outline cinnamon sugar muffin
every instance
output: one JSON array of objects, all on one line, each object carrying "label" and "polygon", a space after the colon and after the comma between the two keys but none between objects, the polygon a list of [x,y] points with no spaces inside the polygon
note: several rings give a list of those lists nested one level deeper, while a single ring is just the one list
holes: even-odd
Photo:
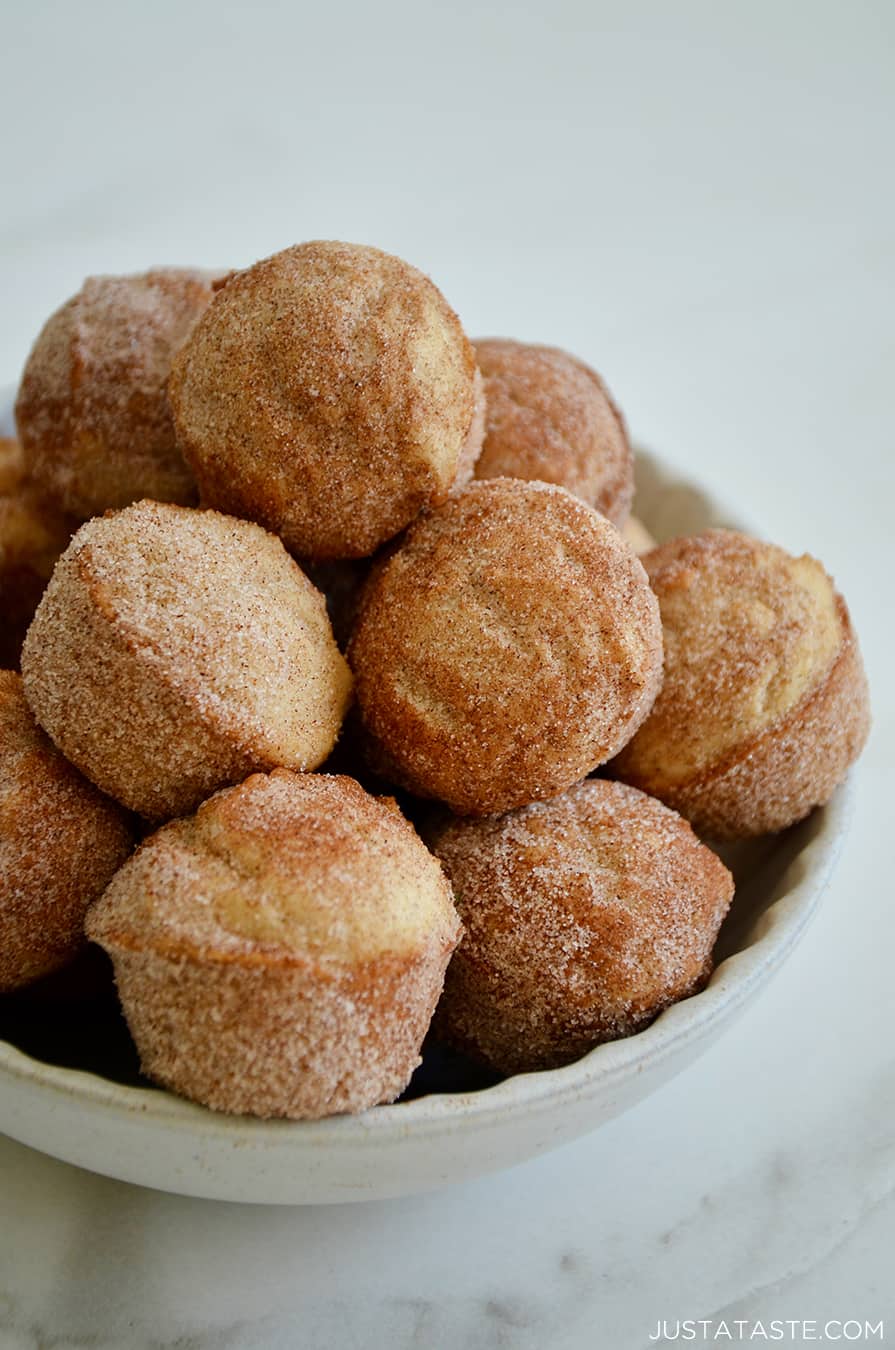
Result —
[{"label": "cinnamon sugar muffin", "polygon": [[289,248],[227,279],[175,363],[170,392],[180,442],[208,504],[257,521],[276,532],[295,555],[319,560],[368,556],[425,508],[444,499],[459,476],[469,473],[481,439],[482,423],[474,353],[457,318],[435,286],[411,265],[373,248],[319,240]]},{"label": "cinnamon sugar muffin", "polygon": [[623,417],[596,372],[561,349],[526,344],[506,339],[486,339],[475,342],[475,350],[484,381],[487,410],[485,440],[474,474],[481,479],[505,476],[560,484],[621,526],[628,514],[634,490],[633,457]]},{"label": "cinnamon sugar muffin", "polygon": [[365,588],[348,655],[355,674],[358,710],[372,768],[417,795],[441,799],[459,813],[488,814],[557,794],[616,753],[641,723],[656,696],[661,676],[662,651],[659,613],[642,566],[609,521],[561,488],[511,478],[478,482],[411,526],[398,548],[375,566]]},{"label": "cinnamon sugar muffin", "polygon": [[275,771],[218,793],[193,816],[167,825],[146,841],[89,913],[87,931],[113,958],[120,998],[146,1074],[169,1088],[220,1111],[303,1119],[359,1110],[396,1098],[410,1080],[460,929],[447,882],[438,864],[391,802],[371,797],[349,778]]},{"label": "cinnamon sugar muffin", "polygon": [[58,752],[36,724],[27,705],[19,676],[5,669],[0,672],[0,993],[21,988],[66,965],[84,949],[83,921],[88,905],[98,897],[132,848],[132,832],[124,811],[102,795]]},{"label": "cinnamon sugar muffin", "polygon": [[699,842],[686,822],[658,801],[620,783],[589,779],[550,801],[484,820],[452,820],[435,833],[433,846],[452,884],[465,932],[448,972],[433,1026],[436,1035],[504,1074],[558,1067],[579,1057],[596,1044],[636,1033],[668,1005],[699,990],[709,977],[714,942],[733,895],[733,878],[715,854]]},{"label": "cinnamon sugar muffin", "polygon": [[211,512],[146,501],[83,525],[57,565],[24,643],[22,663],[26,694],[38,720],[60,748],[91,780],[119,801],[153,820],[191,810],[217,787],[239,781],[254,770],[280,766],[312,770],[324,760],[334,744],[350,695],[350,673],[334,642],[323,599],[277,540],[256,525]]},{"label": "cinnamon sugar muffin", "polygon": [[145,497],[188,504],[195,500],[195,486],[177,446],[165,388],[174,355],[211,299],[211,274],[186,269],[160,268],[141,275],[89,277],[78,293],[49,318],[27,360],[16,404],[16,420],[29,472],[42,493],[62,511],[81,520]]},{"label": "cinnamon sugar muffin", "polygon": [[69,542],[76,523],[61,514],[40,497],[33,485],[14,471],[12,458],[8,457],[4,464],[0,463],[0,475],[9,489],[0,496],[0,668],[18,668],[22,643],[38,603],[51,575],[56,561]]},{"label": "cinnamon sugar muffin", "polygon": [[719,838],[744,837],[782,829],[805,816],[816,805],[826,802],[863,746],[870,726],[866,676],[846,605],[821,565],[808,555],[794,558],[779,548],[729,530],[710,530],[696,537],[671,540],[643,558],[662,613],[666,654],[665,681],[649,718],[611,766],[616,776],[656,795],[690,819],[698,831]]}]

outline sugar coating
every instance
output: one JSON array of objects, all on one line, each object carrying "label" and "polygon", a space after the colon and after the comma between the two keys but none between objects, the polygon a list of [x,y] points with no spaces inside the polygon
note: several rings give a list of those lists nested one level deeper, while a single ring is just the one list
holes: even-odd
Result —
[{"label": "sugar coating", "polygon": [[668,541],[643,559],[661,608],[665,648],[665,680],[650,716],[612,765],[613,774],[660,797],[689,818],[699,831],[721,838],[746,836],[787,827],[827,800],[863,747],[870,723],[866,678],[847,608],[820,564],[808,555],[796,558],[777,547],[733,531],[711,530],[694,537]]},{"label": "sugar coating", "polygon": [[426,507],[445,498],[460,471],[468,472],[475,455],[476,369],[473,351],[456,316],[432,282],[407,263],[375,249],[332,241],[315,241],[287,249],[227,279],[175,363],[170,390],[179,441],[207,503],[257,521],[275,531],[296,556],[326,559],[368,556]]},{"label": "sugar coating", "polygon": [[122,507],[145,496],[188,504],[195,500],[195,485],[177,446],[166,389],[173,357],[212,298],[212,274],[192,269],[158,268],[141,275],[93,277],[47,321],[28,358],[16,403],[16,420],[29,472],[43,493],[61,510],[81,520],[110,508]]},{"label": "sugar coating", "polygon": [[688,824],[661,803],[623,784],[589,779],[548,802],[482,820],[452,820],[435,831],[431,843],[451,881],[465,932],[449,970],[433,1027],[437,1034],[505,1074],[554,1067],[576,1059],[593,1045],[638,1031],[666,1006],[700,988],[710,973],[712,947],[733,895],[733,879],[716,855],[698,841]]},{"label": "sugar coating", "polygon": [[151,836],[115,880],[93,916],[93,932],[114,932],[127,944],[180,951],[201,960],[251,958],[262,951],[270,962],[312,959],[322,962],[358,962],[389,954],[403,958],[423,944],[436,926],[446,936],[455,924],[449,888],[439,865],[391,800],[372,797],[351,778],[326,774],[299,775],[281,768],[216,793],[191,816],[168,823]]},{"label": "sugar coating", "polygon": [[475,342],[476,355],[484,380],[487,409],[485,441],[474,474],[481,479],[505,476],[550,482],[563,486],[621,527],[629,512],[634,489],[633,456],[624,419],[598,374],[584,363],[560,349],[501,339],[485,339]]},{"label": "sugar coating", "polygon": [[5,670],[0,671],[0,992],[20,988],[70,962],[84,946],[83,921],[88,906],[100,894],[133,846],[132,828],[125,813],[93,787],[62,757],[33,719],[24,697],[20,676]]},{"label": "sugar coating", "polygon": [[349,778],[276,771],[215,795],[194,817],[169,824],[145,842],[91,911],[86,930],[114,959],[119,994],[146,1073],[169,1087],[217,1110],[304,1119],[364,1108],[399,1096],[419,1060],[419,1051],[461,930],[447,881],[437,863],[393,804],[373,799]]},{"label": "sugar coating", "polygon": [[323,599],[277,540],[257,526],[212,512],[146,501],[83,525],[57,565],[21,654],[26,693],[36,716],[63,752],[108,794],[151,819],[161,819],[190,810],[219,786],[240,780],[254,770],[283,765],[301,770],[317,767],[333,747],[350,695],[350,673],[334,642]]},{"label": "sugar coating", "polygon": [[648,713],[660,685],[662,653],[658,609],[641,565],[610,522],[560,487],[511,479],[479,481],[413,525],[392,554],[376,564],[367,582],[348,654],[355,676],[358,707],[372,768],[417,794],[442,800],[459,813],[488,814],[554,795],[616,753]]}]

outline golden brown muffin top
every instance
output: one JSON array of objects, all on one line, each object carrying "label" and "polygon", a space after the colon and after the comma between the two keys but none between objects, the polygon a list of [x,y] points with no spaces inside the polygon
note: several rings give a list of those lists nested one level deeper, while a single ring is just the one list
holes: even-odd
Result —
[{"label": "golden brown muffin top", "polygon": [[780,548],[732,531],[719,529],[665,543],[644,556],[643,561],[660,604],[665,646],[665,679],[650,716],[616,761],[621,774],[674,785],[716,765],[726,754],[780,722],[827,676],[844,638],[833,583],[819,562],[807,555],[793,557]]},{"label": "golden brown muffin top", "polygon": [[103,888],[133,846],[128,815],[91,785],[58,751],[36,723],[25,699],[20,676],[4,669],[0,673],[0,931],[0,989],[16,987],[58,965],[80,945],[80,927],[85,907]]},{"label": "golden brown muffin top", "polygon": [[[0,838],[5,845],[10,839],[10,825],[13,818],[20,823],[29,815],[34,834],[34,856],[27,859],[29,864],[44,857],[51,868],[65,862],[51,852],[54,824],[54,809],[58,809],[60,795],[77,804],[87,829],[92,826],[91,812],[117,824],[128,820],[124,811],[102,794],[65,759],[36,722],[25,698],[21,676],[11,670],[0,670],[0,816],[4,820]],[[4,871],[4,881],[14,886],[16,878]],[[57,798],[52,806],[48,792]],[[23,857],[17,860],[22,866],[27,860]]]},{"label": "golden brown muffin top", "polygon": [[387,753],[389,776],[423,795],[438,797],[460,811],[499,811],[561,790],[616,752],[651,707],[661,674],[661,634],[657,606],[640,563],[608,520],[559,487],[513,479],[479,481],[412,526],[394,553],[375,567],[366,587],[349,651],[364,728]]},{"label": "golden brown muffin top", "polygon": [[[84,598],[116,645],[136,656],[131,677],[175,692],[209,726],[277,762],[295,762],[295,741],[304,747],[319,741],[321,758],[328,751],[350,698],[351,675],[334,641],[323,598],[275,537],[256,525],[213,512],[145,501],[83,524],[58,563],[25,643],[23,666],[29,697],[46,726],[67,720],[63,706],[68,691],[68,671],[56,668],[55,647],[71,650],[71,634],[66,631]],[[128,687],[111,691],[123,717],[134,699]]]},{"label": "golden brown muffin top", "polygon": [[16,404],[16,419],[28,469],[38,486],[61,510],[83,519],[107,509],[124,506],[143,496],[188,503],[195,499],[195,487],[177,445],[166,389],[172,358],[211,299],[213,274],[191,269],[157,268],[140,275],[87,277],[80,291],[50,317],[37,339],[27,361]]},{"label": "golden brown muffin top", "polygon": [[334,241],[317,241],[291,247],[228,278],[176,362],[170,390],[181,446],[195,473],[204,501],[268,525],[299,556],[326,558],[367,556],[416,516],[422,508],[444,498],[453,484],[475,412],[475,356],[457,317],[432,282],[409,264],[376,249]]},{"label": "golden brown muffin top", "polygon": [[641,1012],[689,983],[703,971],[720,924],[733,896],[733,879],[718,857],[699,841],[686,821],[652,797],[620,783],[591,778],[546,803],[537,803],[498,817],[449,821],[436,831],[432,846],[450,878],[465,931],[460,954],[497,971],[505,970],[518,989],[520,1002],[540,1000],[547,988],[563,988],[567,1015],[572,1020],[576,1009],[593,1015],[594,989],[600,988],[600,1012],[606,1016]]},{"label": "golden brown muffin top", "polygon": [[217,793],[191,817],[168,824],[146,841],[90,914],[89,935],[106,946],[155,951],[204,961],[259,960],[286,963],[308,960],[357,965],[388,954],[403,958],[428,949],[432,942],[454,942],[459,928],[449,886],[439,865],[391,800],[371,797],[351,778],[317,774],[298,775],[279,768],[269,775],[254,774],[241,785]]},{"label": "golden brown muffin top", "polygon": [[628,513],[633,494],[633,457],[623,417],[596,371],[568,353],[557,348],[527,344],[507,339],[479,339],[475,344],[476,356],[484,379],[486,404],[486,435],[474,476],[480,479],[506,476],[545,481],[563,486],[620,526]]}]

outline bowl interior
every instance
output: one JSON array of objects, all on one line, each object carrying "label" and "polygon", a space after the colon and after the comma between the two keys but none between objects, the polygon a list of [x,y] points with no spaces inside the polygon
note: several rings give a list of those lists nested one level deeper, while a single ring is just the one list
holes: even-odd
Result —
[{"label": "bowl interior", "polygon": [[[832,862],[829,837],[840,833],[846,807],[844,797],[785,833],[719,850],[734,873],[738,891],[716,947],[716,972],[706,990],[663,1014],[653,1025],[629,1040],[599,1047],[568,1068],[505,1081],[431,1042],[424,1047],[423,1062],[397,1106],[376,1108],[364,1117],[331,1121],[334,1139],[375,1118],[384,1129],[397,1120],[402,1128],[450,1114],[488,1113],[550,1096],[559,1097],[577,1084],[637,1068],[665,1044],[684,1034],[694,1036],[719,1016],[724,1002],[743,1000],[763,970],[792,945],[815,905],[819,888],[800,884]],[[115,995],[110,962],[98,948],[91,948],[79,965],[19,994],[0,998],[0,1073],[65,1090],[88,1102],[140,1103],[140,1110],[153,1109],[171,1123],[213,1119],[212,1114],[175,1099],[144,1079]],[[635,511],[658,540],[723,524],[744,527],[704,494],[646,452],[638,452]],[[265,1123],[216,1118],[215,1128],[262,1131]],[[0,398],[0,433],[12,430],[12,397]],[[328,1128],[325,1121],[312,1126],[287,1126],[311,1136]]]},{"label": "bowl interior", "polygon": [[[0,997],[0,1039],[40,1065],[92,1074],[111,1084],[144,1089],[159,1097],[169,1097],[141,1074],[138,1058],[117,1000],[110,962],[103,951],[92,946],[78,964],[17,994]],[[716,847],[736,878],[736,895],[715,947],[716,974],[708,990],[684,1002],[690,1006],[711,999],[711,991],[727,961],[762,941],[769,912],[792,889],[809,861],[809,845],[823,839],[831,809],[826,807],[781,835]],[[422,1062],[400,1100],[401,1104],[436,1095],[470,1095],[489,1091],[504,1080],[430,1039],[424,1047]],[[641,1041],[644,1051],[668,1016],[666,1012],[650,1030],[632,1038],[624,1047],[636,1054],[636,1043]],[[598,1070],[601,1057],[608,1059],[609,1046],[602,1046],[585,1057]]]}]

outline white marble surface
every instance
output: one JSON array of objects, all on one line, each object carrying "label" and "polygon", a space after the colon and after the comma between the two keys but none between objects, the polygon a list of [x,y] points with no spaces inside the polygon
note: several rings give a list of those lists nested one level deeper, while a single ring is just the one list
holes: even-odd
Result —
[{"label": "white marble surface", "polygon": [[638,436],[733,501],[774,540],[818,553],[848,595],[868,660],[877,724],[861,770],[857,823],[822,914],[768,993],[707,1056],[659,1094],[589,1138],[505,1175],[419,1200],[326,1210],[231,1207],[159,1195],[92,1176],[0,1139],[0,1345],[5,1350],[201,1347],[511,1347],[526,1350],[646,1347],[659,1318],[882,1319],[895,1340],[895,1079],[890,767],[893,759],[892,607],[881,568],[893,504],[892,370],[895,209],[891,167],[895,9],[883,3],[571,3],[531,6],[397,4],[322,6],[187,4],[63,6],[35,1],[3,7],[4,75],[0,88],[6,182],[0,214],[0,385],[14,379],[41,319],[89,273],[168,261],[239,264],[303,237],[334,235],[382,244],[431,270],[474,333],[499,332],[564,343],[607,375]]}]

